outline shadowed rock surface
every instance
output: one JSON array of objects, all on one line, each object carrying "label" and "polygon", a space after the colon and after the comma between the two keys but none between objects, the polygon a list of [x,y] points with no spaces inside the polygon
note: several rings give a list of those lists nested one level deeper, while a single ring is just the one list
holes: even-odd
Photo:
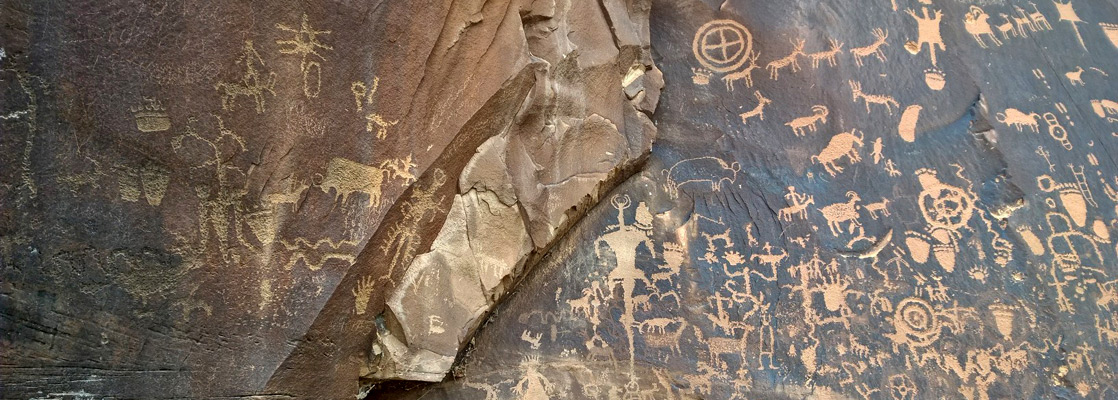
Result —
[{"label": "shadowed rock surface", "polygon": [[178,398],[182,397],[457,398],[1112,398],[1118,351],[1118,247],[1118,171],[1109,150],[1118,135],[1114,74],[1118,72],[1118,7],[1107,1],[1038,2],[910,0],[787,2],[630,0],[478,1],[444,2],[197,3],[193,2],[11,2],[0,5],[0,132],[0,372],[4,398]]}]

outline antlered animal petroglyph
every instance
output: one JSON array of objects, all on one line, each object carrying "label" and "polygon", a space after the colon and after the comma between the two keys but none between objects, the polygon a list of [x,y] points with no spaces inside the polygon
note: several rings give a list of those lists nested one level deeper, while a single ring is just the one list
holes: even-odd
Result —
[{"label": "antlered animal petroglyph", "polygon": [[808,54],[805,55],[811,59],[813,69],[817,69],[821,60],[826,60],[830,67],[836,67],[836,56],[841,53],[844,43],[838,41],[834,39],[829,40],[830,45],[829,49],[824,51]]},{"label": "antlered animal petroglyph", "polygon": [[754,51],[748,59],[749,64],[744,69],[726,74],[722,79],[724,82],[728,91],[733,91],[734,87],[733,82],[739,80],[743,80],[747,88],[753,87],[753,83],[752,74],[754,70],[760,68],[756,62],[759,57],[759,52]]},{"label": "antlered animal petroglyph", "polygon": [[850,51],[853,55],[855,59],[856,65],[860,67],[864,65],[863,58],[873,55],[883,63],[888,60],[883,51],[882,48],[887,45],[888,31],[881,28],[875,28],[872,33],[876,40],[869,45],[853,48]]},{"label": "antlered animal petroglyph", "polygon": [[798,59],[801,55],[804,55],[803,49],[807,41],[802,39],[797,41],[793,41],[794,49],[789,55],[770,62],[766,67],[770,72],[770,78],[774,80],[779,80],[779,71],[786,67],[791,66],[792,73],[800,70]]},{"label": "antlered animal petroglyph", "polygon": [[758,103],[753,109],[747,112],[739,114],[741,118],[743,124],[747,122],[749,118],[757,117],[763,121],[764,119],[764,108],[773,101],[764,97],[759,91],[755,91],[755,97],[757,97]]},{"label": "antlered animal petroglyph", "polygon": [[862,90],[861,83],[856,81],[848,81],[852,91],[852,97],[855,102],[861,98],[865,104],[867,113],[871,113],[870,104],[885,105],[888,111],[891,116],[892,114],[892,107],[899,107],[899,105],[893,97],[884,95],[865,94]]},{"label": "antlered animal petroglyph", "polygon": [[670,168],[663,171],[665,179],[665,188],[673,199],[679,196],[679,187],[689,183],[696,183],[709,184],[712,191],[720,191],[723,182],[734,183],[741,168],[738,162],[729,163],[719,158],[711,156],[706,156],[679,161]]}]

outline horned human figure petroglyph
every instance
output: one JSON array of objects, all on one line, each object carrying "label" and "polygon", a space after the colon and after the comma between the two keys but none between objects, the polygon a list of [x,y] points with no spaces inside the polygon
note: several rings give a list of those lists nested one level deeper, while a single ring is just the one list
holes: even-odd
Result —
[{"label": "horned human figure petroglyph", "polygon": [[766,67],[770,72],[770,78],[774,80],[779,80],[779,71],[786,67],[791,66],[792,73],[799,71],[799,65],[798,60],[799,56],[804,55],[803,49],[807,41],[802,39],[797,41],[793,41],[794,49],[789,55],[770,62]]},{"label": "horned human figure petroglyph", "polygon": [[997,39],[989,22],[989,15],[985,13],[983,9],[977,6],[972,5],[969,10],[964,19],[964,23],[966,31],[971,34],[973,38],[977,41],[980,47],[984,48],[988,47],[981,36],[986,35],[994,45],[1001,46],[1002,42]]},{"label": "horned human figure petroglyph", "polygon": [[608,275],[608,286],[609,290],[618,285],[622,287],[624,311],[619,320],[624,328],[628,339],[630,383],[634,385],[636,381],[634,335],[633,329],[637,327],[634,313],[636,300],[633,295],[638,281],[642,282],[647,286],[652,286],[651,282],[642,270],[636,267],[636,254],[641,245],[655,258],[655,244],[651,238],[652,222],[653,218],[645,203],[639,203],[635,217],[635,223],[629,225],[625,223],[625,210],[630,207],[631,201],[627,195],[616,195],[610,201],[617,210],[617,224],[610,226],[611,231],[602,235],[594,244],[596,258],[602,259],[602,244],[613,252],[617,264]]},{"label": "horned human figure petroglyph", "polygon": [[864,134],[856,129],[849,132],[840,133],[832,137],[827,146],[817,155],[812,156],[811,159],[814,163],[822,164],[827,172],[832,176],[842,172],[843,168],[836,165],[836,162],[844,156],[849,158],[851,162],[859,162],[861,159],[857,149],[863,146],[863,140]]},{"label": "horned human figure petroglyph", "polygon": [[749,118],[757,117],[763,121],[764,119],[764,108],[773,101],[764,97],[759,91],[755,91],[755,96],[758,100],[758,104],[751,110],[747,112],[739,114],[741,118],[743,124],[747,122]]},{"label": "horned human figure petroglyph", "polygon": [[870,104],[884,105],[891,116],[893,113],[893,107],[899,107],[899,105],[893,97],[884,95],[873,95],[862,93],[862,87],[860,82],[851,80],[849,82],[852,92],[852,96],[855,103],[860,97],[864,102],[866,107],[867,113],[871,112]]},{"label": "horned human figure petroglyph", "polygon": [[864,65],[863,58],[873,55],[882,62],[886,62],[887,59],[881,47],[887,46],[888,31],[881,28],[875,28],[872,33],[876,40],[869,45],[853,48],[849,51],[854,55],[856,65],[860,67]]},{"label": "horned human figure petroglyph", "polygon": [[812,115],[797,118],[785,124],[793,129],[793,133],[798,137],[801,137],[805,135],[807,131],[815,132],[817,123],[826,123],[829,112],[828,107],[821,105],[816,105],[812,107]]}]

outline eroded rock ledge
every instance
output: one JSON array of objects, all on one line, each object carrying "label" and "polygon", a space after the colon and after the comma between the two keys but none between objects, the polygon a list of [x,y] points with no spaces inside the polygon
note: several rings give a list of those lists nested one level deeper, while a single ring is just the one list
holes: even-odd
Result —
[{"label": "eroded rock ledge", "polygon": [[519,3],[526,58],[538,64],[534,86],[512,124],[480,145],[457,178],[457,188],[445,220],[427,252],[416,256],[386,299],[384,311],[377,320],[377,337],[372,347],[373,359],[365,377],[377,381],[399,379],[437,382],[445,377],[457,355],[485,315],[519,277],[531,255],[545,249],[578,218],[619,171],[625,170],[648,155],[657,131],[647,116],[655,110],[663,77],[652,62],[649,49],[648,2],[570,0]]}]

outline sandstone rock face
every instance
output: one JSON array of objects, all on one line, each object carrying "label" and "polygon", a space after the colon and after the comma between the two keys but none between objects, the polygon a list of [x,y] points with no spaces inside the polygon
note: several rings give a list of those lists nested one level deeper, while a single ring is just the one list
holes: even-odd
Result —
[{"label": "sandstone rock face", "polygon": [[430,2],[10,2],[0,10],[0,328],[0,398],[354,397],[381,398],[1113,398],[1118,357],[1118,246],[1118,170],[1112,157],[1118,112],[1112,75],[1118,71],[1118,14],[1110,2],[1091,0],[1041,2],[909,0],[871,1],[530,0]]}]

